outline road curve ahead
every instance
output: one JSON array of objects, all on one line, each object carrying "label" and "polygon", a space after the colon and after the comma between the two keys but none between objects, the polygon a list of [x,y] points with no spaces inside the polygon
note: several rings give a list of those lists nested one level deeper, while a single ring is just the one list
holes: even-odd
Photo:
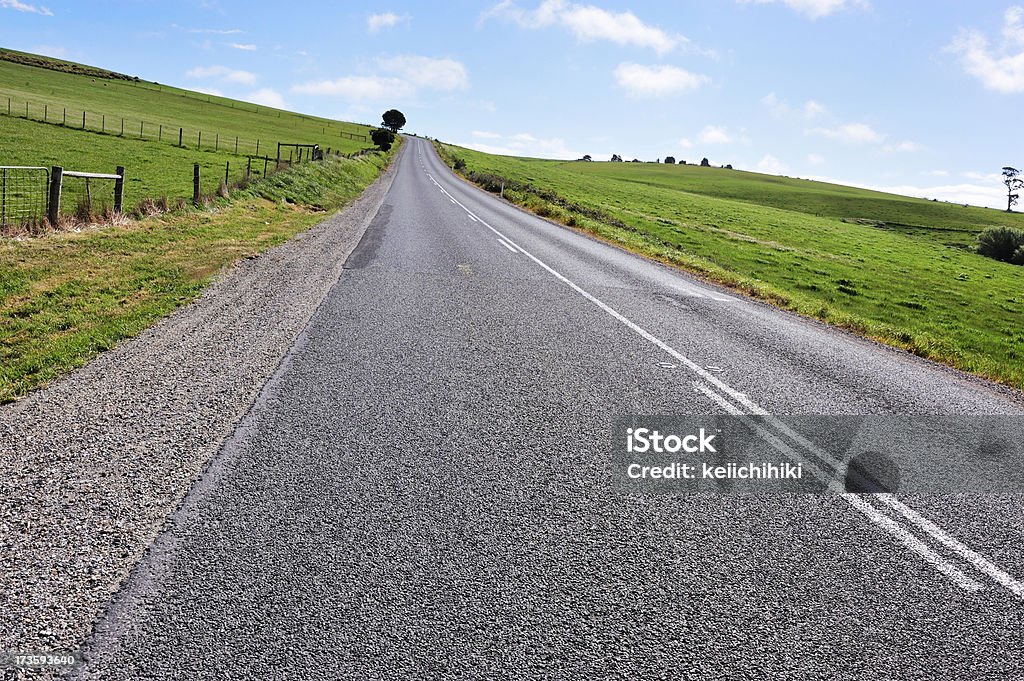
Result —
[{"label": "road curve ahead", "polygon": [[1018,678],[1024,674],[1024,547],[1020,496],[685,495],[624,493],[610,483],[609,437],[616,416],[652,414],[1022,414],[1022,403],[1010,393],[727,292],[524,213],[454,178],[426,141],[408,138],[388,198],[346,265],[346,270],[253,408],[110,607],[85,649],[80,678],[854,678]]}]

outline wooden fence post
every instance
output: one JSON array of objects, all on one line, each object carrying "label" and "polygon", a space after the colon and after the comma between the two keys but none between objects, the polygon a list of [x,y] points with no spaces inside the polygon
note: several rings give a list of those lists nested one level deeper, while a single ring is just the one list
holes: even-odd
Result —
[{"label": "wooden fence post", "polygon": [[144,138],[143,137],[144,123],[143,121],[140,121],[140,139]]},{"label": "wooden fence post", "polygon": [[239,139],[236,135],[235,144],[235,152],[236,156],[238,153],[238,149]]},{"label": "wooden fence post", "polygon": [[252,157],[248,157],[247,162],[246,174],[245,176],[247,180],[248,180],[251,174],[251,165]]},{"label": "wooden fence post", "polygon": [[48,122],[48,104],[44,104],[44,122]]},{"label": "wooden fence post", "polygon": [[104,113],[101,117],[101,132],[105,133],[105,115]]},{"label": "wooden fence post", "polygon": [[195,162],[193,172],[193,183],[194,187],[193,196],[193,205],[198,208],[201,204],[201,196],[200,173],[200,164]]},{"label": "wooden fence post", "polygon": [[198,138],[197,149],[201,149],[202,132],[201,129],[198,133]]},{"label": "wooden fence post", "polygon": [[227,188],[229,175],[230,161],[226,161],[225,171],[225,173],[224,184]]},{"label": "wooden fence post", "polygon": [[265,157],[264,160],[265,160],[263,177],[266,178],[268,169],[269,157]]},{"label": "wooden fence post", "polygon": [[53,166],[51,170],[47,214],[50,224],[55,227],[58,223],[60,212],[60,205],[63,169],[61,166]]},{"label": "wooden fence post", "polygon": [[260,142],[257,138],[256,146],[256,150],[255,155],[258,156],[259,156],[259,152]]},{"label": "wooden fence post", "polygon": [[215,151],[219,151],[219,131],[215,136]]},{"label": "wooden fence post", "polygon": [[114,194],[114,213],[122,213],[125,172],[125,168],[122,166],[117,166],[116,173],[119,177],[115,181]]},{"label": "wooden fence post", "polygon": [[179,128],[179,147],[182,147],[183,143],[183,128]]},{"label": "wooden fence post", "polygon": [[82,120],[82,129],[84,130],[86,127],[86,113],[87,112],[83,111]]},{"label": "wooden fence post", "polygon": [[158,137],[158,141],[162,142],[162,124],[160,124],[159,127]]}]

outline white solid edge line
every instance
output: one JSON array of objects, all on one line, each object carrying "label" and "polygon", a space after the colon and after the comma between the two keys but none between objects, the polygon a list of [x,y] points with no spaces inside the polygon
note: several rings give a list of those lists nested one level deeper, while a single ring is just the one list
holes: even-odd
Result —
[{"label": "white solid edge line", "polygon": [[[537,264],[591,302],[636,333],[679,361],[703,379],[721,390],[756,415],[764,416],[776,427],[783,427],[786,434],[798,435],[794,433],[780,421],[752,401],[744,394],[732,388],[702,367],[680,353],[666,343],[633,322],[552,268],[504,234],[473,214],[469,209],[450,194],[428,173],[435,185],[465,211],[497,235],[504,239]],[[981,570],[1017,595],[1024,597],[1024,586],[969,548],[958,542],[932,523],[918,515],[921,520],[929,524],[931,528],[917,524],[937,541],[954,549],[974,566],[979,566],[967,556],[972,555],[990,566],[988,570]],[[1007,581],[993,577],[993,573],[999,573]],[[914,513],[908,506],[907,511]]]},{"label": "white solid edge line", "polygon": [[[772,433],[755,422],[753,426],[770,445],[782,453],[793,462],[803,465],[804,469],[825,483],[830,491],[834,492],[877,526],[887,532],[936,569],[966,591],[974,592],[984,589],[983,585],[971,578],[934,551],[920,539],[904,528],[891,518],[881,513],[857,495],[846,492],[835,479],[807,460]],[[734,416],[745,416],[744,412],[709,387],[698,382],[694,382],[693,387]]]},{"label": "white solid edge line", "polygon": [[500,238],[496,240],[503,246],[513,253],[519,253],[512,245]]}]

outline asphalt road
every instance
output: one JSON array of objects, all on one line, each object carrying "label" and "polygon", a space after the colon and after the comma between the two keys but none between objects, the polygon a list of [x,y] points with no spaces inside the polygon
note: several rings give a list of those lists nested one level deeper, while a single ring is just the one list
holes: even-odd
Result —
[{"label": "asphalt road", "polygon": [[1021,496],[676,495],[624,493],[610,483],[609,436],[615,417],[636,414],[1022,414],[1019,397],[945,369],[764,306],[531,216],[455,179],[423,140],[408,139],[391,192],[334,287],[254,407],[99,623],[77,674],[89,678],[889,678],[1019,678],[1024,672],[1024,545]]}]

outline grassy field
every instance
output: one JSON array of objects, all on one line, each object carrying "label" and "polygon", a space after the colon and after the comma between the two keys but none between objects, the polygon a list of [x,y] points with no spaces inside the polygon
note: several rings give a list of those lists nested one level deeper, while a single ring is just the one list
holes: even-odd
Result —
[{"label": "grassy field", "polygon": [[[3,60],[4,55],[18,59],[20,53],[0,52],[0,165],[62,166],[68,169],[110,173],[118,165],[126,166],[126,209],[134,208],[142,198],[192,197],[192,163],[201,163],[204,193],[215,191],[229,161],[231,179],[242,177],[248,156],[256,153],[258,140],[260,155],[276,156],[277,141],[320,145],[347,154],[373,145],[360,137],[369,134],[365,126],[308,116],[132,79],[100,77],[103,71],[41,57],[20,56],[54,68],[45,68]],[[264,162],[254,162],[252,170],[263,173]],[[178,148],[178,128],[184,128],[182,148]],[[82,111],[86,111],[86,130],[82,129]],[[97,193],[106,192],[106,187],[96,186]]]},{"label": "grassy field", "polygon": [[88,360],[94,354],[114,346],[120,340],[132,336],[195,297],[209,281],[231,263],[282,242],[325,218],[323,213],[352,201],[377,177],[390,160],[393,153],[373,153],[353,159],[343,158],[299,166],[258,182],[218,203],[216,211],[186,210],[121,225],[49,234],[35,239],[0,239],[0,403],[11,401]]},{"label": "grassy field", "polygon": [[480,184],[495,191],[505,181],[505,197],[544,216],[681,267],[769,302],[1018,388],[1024,388],[1024,268],[984,258],[972,251],[977,234],[990,225],[1024,226],[1024,216],[995,210],[920,200],[847,187],[725,169],[656,164],[564,162],[496,156],[441,144],[442,156]]}]

